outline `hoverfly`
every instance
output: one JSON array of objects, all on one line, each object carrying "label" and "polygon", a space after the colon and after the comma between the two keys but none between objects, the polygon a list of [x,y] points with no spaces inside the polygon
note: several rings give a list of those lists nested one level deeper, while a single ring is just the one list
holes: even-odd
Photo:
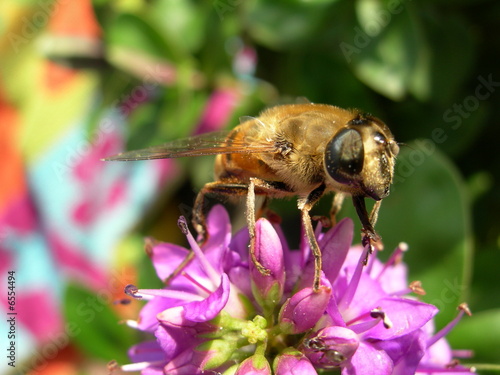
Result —
[{"label": "hoverfly", "polygon": [[[250,235],[250,251],[252,260],[262,274],[269,273],[257,260],[253,251],[255,240],[255,196],[260,195],[271,198],[297,196],[303,224],[315,262],[314,287],[317,291],[320,285],[321,253],[315,238],[309,211],[325,193],[335,192],[331,212],[333,219],[340,208],[345,197],[350,195],[363,228],[363,244],[371,246],[371,242],[379,239],[373,227],[376,221],[382,199],[388,196],[394,173],[395,158],[399,151],[399,147],[388,127],[379,119],[355,109],[344,109],[329,105],[308,103],[275,106],[262,112],[259,117],[247,117],[231,131],[204,134],[141,150],[125,152],[104,160],[111,161],[128,161],[208,155],[217,155],[215,161],[215,182],[208,182],[197,195],[193,211],[193,224],[198,233],[205,237],[204,201],[207,194],[217,194],[246,196],[247,222]],[[376,201],[369,216],[365,203],[366,196]]]}]

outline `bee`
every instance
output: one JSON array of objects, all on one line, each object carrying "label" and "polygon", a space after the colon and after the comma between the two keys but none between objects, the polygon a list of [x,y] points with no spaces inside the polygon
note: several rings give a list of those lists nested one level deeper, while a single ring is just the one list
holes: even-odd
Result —
[{"label": "bee", "polygon": [[[296,196],[302,222],[315,261],[314,289],[318,291],[322,266],[320,250],[315,237],[309,212],[322,196],[331,192],[335,193],[330,213],[333,219],[341,207],[344,198],[350,196],[362,225],[363,244],[371,247],[372,242],[380,239],[374,229],[382,199],[388,196],[393,179],[395,159],[400,149],[388,127],[378,118],[355,109],[344,109],[330,105],[307,103],[275,106],[262,112],[259,117],[245,117],[240,124],[230,131],[210,133],[179,140],[142,150],[126,152],[103,160],[122,161],[145,160],[190,156],[215,155],[215,181],[207,183],[198,194],[193,209],[193,225],[200,235],[205,238],[205,218],[204,214],[205,198],[206,194],[219,194],[233,196],[246,196],[246,218],[250,236],[250,247],[251,259],[262,274],[269,274],[268,270],[258,262],[254,253],[255,241],[255,208],[256,194],[270,199]],[[367,212],[365,197],[376,200],[371,212]]]}]

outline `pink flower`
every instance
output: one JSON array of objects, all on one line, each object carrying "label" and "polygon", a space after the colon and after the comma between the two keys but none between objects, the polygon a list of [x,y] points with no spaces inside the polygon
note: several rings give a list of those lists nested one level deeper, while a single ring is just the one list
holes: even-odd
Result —
[{"label": "pink flower", "polygon": [[[364,265],[368,249],[357,246],[350,247],[353,235],[353,225],[351,219],[344,219],[326,233],[317,228],[318,243],[322,249],[324,273],[319,291],[312,290],[312,266],[308,246],[303,246],[300,253],[290,251],[283,240],[280,228],[263,219],[257,220],[255,258],[267,272],[261,273],[248,257],[248,231],[244,229],[233,237],[226,211],[219,205],[212,209],[207,219],[209,238],[200,248],[189,231],[183,218],[178,221],[192,248],[193,258],[186,258],[190,252],[176,245],[159,243],[149,240],[146,246],[160,279],[170,281],[164,289],[154,290],[127,287],[127,293],[137,298],[149,299],[137,321],[128,322],[130,326],[151,333],[157,339],[136,345],[129,353],[134,363],[122,366],[124,371],[141,370],[143,374],[200,374],[209,371],[232,374],[271,374],[271,365],[274,374],[315,374],[339,368],[343,375],[380,374],[397,375],[449,371],[453,364],[450,352],[443,337],[461,317],[463,312],[443,330],[432,335],[432,318],[438,312],[436,307],[405,296],[413,291],[421,293],[423,288],[417,283],[406,285],[406,265],[399,261],[407,245],[401,244],[385,264],[371,254],[368,264]],[[469,368],[455,365],[456,374],[470,372]],[[183,261],[182,271],[170,277]]]}]

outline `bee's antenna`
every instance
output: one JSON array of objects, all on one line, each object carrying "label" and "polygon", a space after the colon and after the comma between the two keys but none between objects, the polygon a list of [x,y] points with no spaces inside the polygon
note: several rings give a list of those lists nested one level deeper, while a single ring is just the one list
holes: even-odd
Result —
[{"label": "bee's antenna", "polygon": [[413,150],[414,150],[414,148],[408,144],[403,142],[396,142],[399,147],[404,146],[404,147],[408,147]]}]

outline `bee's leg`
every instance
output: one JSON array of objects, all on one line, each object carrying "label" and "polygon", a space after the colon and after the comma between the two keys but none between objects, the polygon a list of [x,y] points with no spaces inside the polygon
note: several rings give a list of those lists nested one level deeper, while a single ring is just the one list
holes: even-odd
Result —
[{"label": "bee's leg", "polygon": [[[192,223],[199,236],[201,237],[201,242],[205,242],[207,240],[207,236],[205,220],[205,196],[208,194],[244,195],[247,191],[247,185],[242,183],[229,183],[221,181],[215,181],[217,182],[208,183],[201,189],[196,198],[194,205]],[[190,252],[181,263],[164,282],[166,286],[170,283],[170,281],[184,269],[194,257],[194,252]]]},{"label": "bee's leg", "polygon": [[[378,215],[382,201],[383,200],[378,200],[380,201],[376,201],[373,207],[369,217],[370,222],[372,226],[373,229],[378,219]],[[376,232],[375,234],[375,238],[372,239],[372,245],[378,250],[383,250],[383,244],[381,240],[381,238]]]},{"label": "bee's leg", "polygon": [[[380,237],[375,231],[373,227],[371,219],[376,219],[378,215],[378,210],[381,204],[377,202],[376,203],[369,218],[367,211],[364,198],[363,196],[353,196],[352,198],[356,211],[361,222],[363,227],[362,230],[363,234],[362,243],[363,246],[369,246],[369,253],[373,253],[373,242],[377,242],[380,241]],[[366,258],[365,264],[367,260]]]},{"label": "bee's leg", "polygon": [[289,194],[290,191],[284,184],[275,182],[268,182],[258,178],[251,178],[248,186],[247,203],[246,201],[247,208],[246,217],[250,240],[250,255],[253,263],[262,275],[269,275],[270,271],[263,266],[257,259],[255,253],[255,222],[256,224],[255,206],[256,194],[266,196],[266,200],[269,195],[273,195],[277,196]]},{"label": "bee's leg", "polygon": [[335,226],[337,222],[336,217],[336,216],[340,211],[342,207],[343,202],[346,196],[345,194],[338,192],[334,194],[334,197],[332,202],[332,206],[330,210],[330,218],[332,226]]},{"label": "bee's leg", "polygon": [[298,199],[298,207],[301,211],[302,221],[305,231],[314,259],[315,267],[313,287],[315,291],[319,291],[322,266],[322,260],[321,251],[316,240],[309,212],[317,201],[321,198],[324,193],[326,186],[323,184],[314,190],[305,198]]},{"label": "bee's leg", "polygon": [[197,233],[199,238],[201,237],[202,241],[206,241],[206,234],[205,211],[205,196],[210,190],[207,183],[198,193],[195,200],[193,210],[192,224],[195,229]]},{"label": "bee's leg", "polygon": [[205,213],[206,209],[205,204],[205,196],[208,194],[238,195],[242,196],[246,194],[248,188],[247,184],[241,183],[233,183],[222,181],[217,181],[205,184],[196,197],[193,210],[193,215],[192,224],[200,237],[202,242],[206,241],[207,237],[205,219]]},{"label": "bee's leg", "polygon": [[247,208],[246,213],[247,224],[249,233],[250,243],[250,252],[251,260],[258,270],[262,275],[269,275],[270,271],[261,264],[257,259],[255,253],[255,225],[256,221],[255,214],[255,188],[256,184],[262,185],[265,182],[252,177],[249,184],[246,204]]},{"label": "bee's leg", "polygon": [[373,227],[374,227],[378,219],[378,215],[382,201],[383,200],[378,200],[380,201],[376,201],[371,211],[369,219],[372,226]]}]

